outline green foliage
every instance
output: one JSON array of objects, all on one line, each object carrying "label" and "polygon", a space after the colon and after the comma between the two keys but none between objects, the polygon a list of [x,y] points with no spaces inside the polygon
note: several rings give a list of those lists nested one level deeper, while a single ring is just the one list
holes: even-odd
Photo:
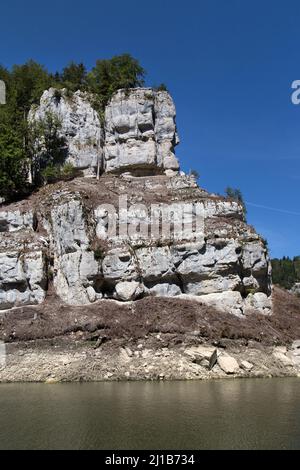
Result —
[{"label": "green foliage", "polygon": [[16,197],[20,194],[24,195],[28,191],[27,182],[27,170],[26,161],[22,144],[22,139],[18,132],[13,130],[10,126],[6,126],[3,120],[0,124],[0,196],[6,199],[8,198],[12,199]]},{"label": "green foliage", "polygon": [[98,247],[98,249],[97,247],[94,251],[94,254],[95,260],[100,261],[102,258],[103,260],[103,251],[102,249]]},{"label": "green foliage", "polygon": [[64,68],[61,76],[61,80],[64,86],[69,90],[74,92],[78,90],[85,91],[87,88],[87,72],[86,68],[83,63],[76,64],[75,62],[71,62],[68,66]]},{"label": "green foliage", "polygon": [[[63,165],[66,157],[66,150],[65,139],[60,135],[61,123],[57,116],[49,112],[46,115],[44,120],[35,121],[29,125],[27,135],[27,149],[31,163],[31,169],[33,177],[33,183],[36,185],[40,184],[43,180],[50,182],[52,168]],[[49,177],[45,177],[43,170],[44,170],[49,168]]]},{"label": "green foliage", "polygon": [[152,87],[157,91],[168,91],[168,89],[166,85],[167,84],[161,83],[160,85]]},{"label": "green foliage", "polygon": [[0,67],[0,79],[5,80],[7,91],[7,104],[0,107],[0,177],[1,181],[0,188],[0,196],[9,200],[23,195],[29,190],[27,180],[30,156],[28,150],[28,135],[27,116],[31,106],[39,103],[42,92],[53,84],[53,78],[42,66],[31,60],[20,66],[15,65],[10,72],[3,67]]},{"label": "green foliage", "polygon": [[62,97],[62,91],[59,89],[55,89],[54,93],[54,97],[57,102],[61,102],[60,101]]},{"label": "green foliage", "polygon": [[96,65],[88,75],[87,79],[88,83],[88,89],[96,95],[97,99],[97,104],[100,109],[103,109],[115,92],[119,89],[128,89],[143,86],[144,82],[145,71],[136,59],[127,54],[113,57],[112,59],[106,60],[97,60]]},{"label": "green foliage", "polygon": [[281,259],[276,258],[272,260],[272,276],[274,284],[276,284],[287,289],[291,289],[296,282],[300,282],[300,255],[291,259],[288,257],[284,257]]},{"label": "green foliage", "polygon": [[242,193],[240,189],[229,187],[228,186],[225,190],[225,195],[239,202],[243,207],[244,212],[245,216],[247,214],[247,210]]},{"label": "green foliage", "polygon": [[51,164],[47,166],[46,167],[46,168],[41,171],[41,174],[43,179],[45,183],[53,183],[59,180],[60,176],[60,168],[57,166],[53,166],[55,165]]},{"label": "green foliage", "polygon": [[75,176],[76,172],[75,169],[71,163],[67,163],[63,166],[55,165],[53,163],[48,165],[41,172],[42,178],[44,183],[48,184],[50,183],[54,183],[61,180],[68,180]]},{"label": "green foliage", "polygon": [[32,104],[38,104],[41,96],[44,90],[55,84],[53,77],[48,73],[44,67],[31,60],[20,66],[17,65],[13,66],[9,83],[8,95],[12,101],[13,99],[16,110],[27,114]]},{"label": "green foliage", "polygon": [[61,174],[63,178],[73,177],[76,173],[76,169],[74,167],[71,163],[67,163],[62,166],[64,167],[61,167]]}]

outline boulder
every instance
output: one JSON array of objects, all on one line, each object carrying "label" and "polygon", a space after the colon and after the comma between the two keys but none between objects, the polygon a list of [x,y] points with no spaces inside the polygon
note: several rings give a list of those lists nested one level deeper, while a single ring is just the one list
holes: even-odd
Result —
[{"label": "boulder", "polygon": [[192,359],[192,361],[198,364],[208,368],[211,370],[214,366],[216,364],[219,353],[216,348],[208,346],[204,346],[200,345],[198,346],[193,346],[185,349],[184,353]]},{"label": "boulder", "polygon": [[285,366],[293,366],[293,360],[281,351],[275,350],[273,353],[274,358],[280,362]]},{"label": "boulder", "polygon": [[218,364],[223,371],[227,374],[233,374],[238,372],[239,370],[239,365],[235,358],[231,357],[232,356],[220,355],[218,358]]},{"label": "boulder", "polygon": [[92,286],[88,286],[86,290],[87,296],[90,303],[92,303],[96,301],[97,299],[97,295],[93,287]]},{"label": "boulder", "polygon": [[300,340],[297,340],[293,341],[293,342],[291,346],[292,351],[293,350],[297,350],[299,349],[300,351]]},{"label": "boulder", "polygon": [[171,284],[164,283],[160,284],[157,284],[151,288],[149,290],[150,294],[154,296],[165,297],[173,297],[182,294],[180,287],[174,284]]},{"label": "boulder", "polygon": [[208,294],[206,295],[201,295],[198,300],[209,306],[216,308],[217,310],[224,311],[231,314],[238,316],[243,316],[243,309],[244,303],[240,292],[234,291],[224,291],[226,292]]},{"label": "boulder", "polygon": [[240,365],[243,370],[244,368],[244,370],[249,372],[253,369],[254,365],[251,363],[245,360],[243,360]]},{"label": "boulder", "polygon": [[270,315],[272,312],[272,300],[270,296],[268,297],[265,293],[261,292],[258,292],[254,294],[250,293],[247,298],[245,302],[245,311],[246,313],[250,312],[254,310],[259,312],[264,315]]},{"label": "boulder", "polygon": [[[101,298],[131,301],[147,295],[196,300],[213,312],[217,310],[242,317],[246,313],[255,311],[264,314],[272,312],[270,262],[264,240],[244,221],[243,206],[237,201],[212,194],[198,187],[194,177],[178,171],[179,165],[175,155],[175,147],[178,143],[175,106],[169,93],[146,88],[141,88],[116,92],[106,107],[103,123],[91,105],[91,96],[80,91],[72,95],[65,90],[49,90],[44,92],[39,106],[31,108],[28,120],[33,123],[45,118],[49,111],[61,120],[60,136],[65,142],[66,160],[77,168],[95,173],[97,167],[101,167],[102,174],[99,181],[79,178],[43,188],[33,204],[15,203],[0,210],[0,309],[43,302],[49,285],[53,286],[56,294],[67,304],[76,305],[89,304]],[[126,195],[129,210],[119,211],[120,196]],[[127,215],[126,228],[134,229],[124,234],[120,229],[124,211]],[[108,229],[111,219],[116,232],[110,234]],[[153,218],[158,232],[153,231]],[[195,228],[195,219],[202,222]]]},{"label": "boulder", "polygon": [[119,300],[126,301],[130,301],[135,299],[140,292],[140,283],[138,282],[133,281],[129,282],[126,281],[118,283],[115,287],[116,297]]},{"label": "boulder", "polygon": [[292,293],[299,296],[300,294],[300,282],[296,282],[298,283],[295,283],[291,289],[291,293]]}]

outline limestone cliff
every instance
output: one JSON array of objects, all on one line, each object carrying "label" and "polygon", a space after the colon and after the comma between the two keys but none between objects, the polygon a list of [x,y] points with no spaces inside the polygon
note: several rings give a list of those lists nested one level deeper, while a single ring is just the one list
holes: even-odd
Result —
[{"label": "limestone cliff", "polygon": [[64,139],[67,150],[66,161],[75,167],[85,171],[88,175],[94,171],[98,164],[102,165],[102,146],[103,132],[98,114],[93,108],[90,102],[88,94],[79,91],[71,95],[65,90],[59,91],[51,88],[43,93],[38,107],[33,106],[28,117],[29,122],[39,121],[44,120],[48,112],[54,115],[59,119],[61,126],[61,135]]},{"label": "limestone cliff", "polygon": [[56,90],[52,88],[43,93],[38,107],[33,107],[29,114],[29,121],[34,122],[44,120],[48,112],[54,115],[61,121],[61,135],[64,139],[66,144],[66,161],[89,174],[95,174],[98,164],[102,172],[109,172],[120,173],[126,171],[130,171],[136,174],[153,174],[179,170],[179,164],[174,153],[174,148],[179,142],[175,121],[176,113],[173,101],[169,93],[162,91],[155,91],[149,88],[141,88],[130,90],[119,90],[107,105],[103,122],[101,123],[98,115],[91,105],[92,97],[85,93],[77,92],[71,95],[65,90]]},{"label": "limestone cliff", "polygon": [[[196,300],[226,312],[240,316],[255,311],[265,314],[271,314],[271,277],[269,257],[264,241],[244,220],[242,206],[235,201],[210,194],[197,186],[195,179],[180,172],[174,150],[178,142],[174,104],[169,94],[148,89],[120,90],[107,106],[103,124],[91,106],[88,96],[78,92],[70,99],[63,93],[58,97],[54,89],[44,92],[39,108],[31,110],[30,119],[41,119],[49,109],[60,117],[62,124],[61,132],[67,143],[67,160],[88,174],[95,174],[97,164],[103,169],[100,179],[79,177],[72,181],[46,186],[27,200],[1,207],[0,213],[0,309],[10,309],[17,306],[37,304],[43,302],[49,290],[54,291],[63,302],[72,305],[84,305],[107,299],[130,301],[149,296],[176,296]],[[158,232],[153,236],[150,226],[158,211],[157,226]],[[201,213],[201,225],[194,231],[194,216]],[[188,210],[188,224],[184,225],[180,216]],[[169,231],[163,231],[164,220],[169,222]],[[121,222],[126,212],[126,232]],[[126,197],[126,207],[120,198]]]}]

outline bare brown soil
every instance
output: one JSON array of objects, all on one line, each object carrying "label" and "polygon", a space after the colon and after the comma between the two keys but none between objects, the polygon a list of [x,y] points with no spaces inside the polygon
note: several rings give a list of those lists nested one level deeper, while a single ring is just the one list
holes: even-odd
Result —
[{"label": "bare brown soil", "polygon": [[218,343],[220,346],[230,340],[245,345],[250,341],[255,341],[264,345],[282,345],[289,344],[294,340],[300,338],[300,299],[293,295],[276,287],[273,294],[274,302],[274,313],[270,317],[254,314],[241,318],[218,311],[194,301],[172,298],[147,298],[131,303],[121,303],[113,301],[102,301],[86,306],[69,306],[61,303],[57,297],[50,295],[44,304],[37,306],[31,306],[14,309],[0,314],[0,339],[10,342],[15,342],[62,337],[77,333],[84,340],[96,340],[101,336],[105,341],[120,340],[125,343],[136,342],[141,338],[154,333],[162,333],[167,341],[166,347],[184,342],[188,344],[200,340]]}]

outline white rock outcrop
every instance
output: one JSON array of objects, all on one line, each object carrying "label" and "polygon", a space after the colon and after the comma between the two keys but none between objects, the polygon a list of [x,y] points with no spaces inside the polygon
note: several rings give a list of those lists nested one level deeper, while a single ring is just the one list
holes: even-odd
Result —
[{"label": "white rock outcrop", "polygon": [[7,232],[15,232],[20,230],[29,228],[32,229],[35,223],[34,219],[34,215],[32,211],[24,212],[26,213],[21,213],[19,209],[15,211],[0,211],[0,233]]},{"label": "white rock outcrop", "polygon": [[174,153],[174,148],[179,142],[177,134],[175,118],[176,114],[175,107],[172,99],[166,91],[155,91],[149,88],[140,88],[127,91],[122,89],[115,94],[106,108],[105,115],[105,171],[110,172],[137,171],[142,173],[151,174],[159,169],[166,170],[179,170],[179,164]]},{"label": "white rock outcrop", "polygon": [[102,172],[124,173],[129,171],[138,174],[154,174],[168,171],[172,174],[178,172],[179,164],[174,152],[175,147],[179,142],[176,126],[176,110],[172,99],[167,91],[156,91],[150,88],[141,88],[126,90],[119,90],[112,98],[106,107],[104,122],[102,126],[98,114],[91,105],[92,97],[86,93],[79,91],[71,95],[65,89],[61,90],[51,88],[43,93],[38,107],[32,107],[28,117],[30,123],[44,121],[49,113],[57,117],[62,125],[58,135],[65,141],[65,161],[71,163],[74,167],[85,171],[85,175],[95,175],[97,167]]},{"label": "white rock outcrop", "polygon": [[55,196],[56,204],[53,206],[48,219],[44,219],[44,227],[48,231],[50,244],[50,249],[53,254],[54,287],[62,300],[69,304],[78,305],[91,303],[91,299],[95,301],[97,296],[93,286],[97,284],[97,280],[99,276],[99,264],[95,258],[94,253],[89,249],[90,243],[88,235],[88,222],[84,215],[84,210],[81,198],[78,194],[70,194],[63,192]]},{"label": "white rock outcrop", "polygon": [[79,91],[73,94],[69,94],[66,89],[60,90],[51,88],[43,93],[38,107],[32,107],[28,118],[31,123],[45,120],[49,114],[55,116],[59,120],[61,127],[59,134],[64,141],[65,149],[65,162],[71,163],[76,168],[86,170],[87,174],[95,174],[98,163],[102,168],[102,157],[103,153],[102,146],[103,133],[98,114],[93,108],[90,102],[90,97],[87,93],[83,93]]},{"label": "white rock outcrop", "polygon": [[[45,196],[35,208],[25,213],[13,208],[1,212],[3,231],[0,235],[0,259],[1,287],[0,308],[4,309],[23,304],[43,301],[46,295],[48,282],[52,282],[57,295],[66,303],[74,305],[85,305],[105,297],[128,302],[147,295],[165,297],[177,296],[198,301],[221,311],[240,316],[256,311],[268,315],[272,312],[270,269],[270,263],[264,242],[243,220],[240,206],[235,202],[210,195],[196,187],[192,181],[186,186],[186,176],[168,177],[164,175],[139,178],[133,177],[122,179],[103,175],[98,182],[86,178],[65,184],[57,190],[45,191]],[[149,223],[151,228],[151,214],[152,202],[156,203],[158,195],[163,198],[165,206],[177,214],[175,222],[181,207],[192,201],[192,207],[201,206],[203,219],[197,234],[189,230],[190,218],[186,227],[182,226],[182,237],[179,237],[178,225],[173,224],[173,234],[159,231],[156,239],[148,229],[130,231],[130,224]],[[128,195],[127,234],[119,235],[120,216],[117,196],[113,196],[117,190]],[[109,203],[116,211],[112,216],[115,234],[108,237],[109,216],[103,203]],[[178,178],[183,180],[182,185],[178,184]],[[131,207],[138,200],[138,205]]]},{"label": "white rock outcrop", "polygon": [[24,234],[20,234],[0,237],[0,310],[5,310],[17,306],[38,304],[44,301],[46,295],[47,285],[46,258],[43,243],[39,240],[32,239],[30,233],[26,233],[26,238]]},{"label": "white rock outcrop", "polygon": [[300,282],[296,282],[298,283],[295,283],[291,290],[291,293],[298,295],[300,295]]}]

